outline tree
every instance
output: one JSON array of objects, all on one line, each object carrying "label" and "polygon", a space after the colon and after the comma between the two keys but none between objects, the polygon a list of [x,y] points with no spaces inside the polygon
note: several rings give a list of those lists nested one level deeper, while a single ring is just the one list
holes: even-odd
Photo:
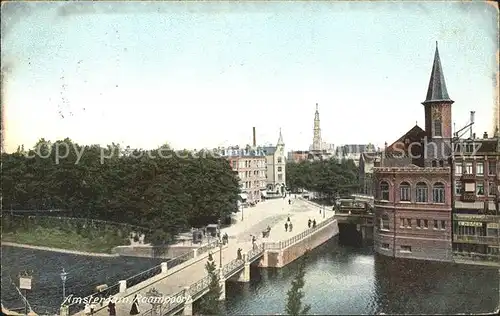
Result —
[{"label": "tree", "polygon": [[302,308],[302,300],[305,296],[302,290],[305,284],[304,275],[305,277],[305,269],[307,258],[307,254],[306,252],[300,260],[297,273],[291,284],[292,285],[291,289],[287,293],[287,304],[284,312],[288,315],[306,315],[309,311],[311,307],[310,305],[306,305]]},{"label": "tree", "polygon": [[210,278],[209,289],[208,293],[201,298],[200,307],[200,315],[220,315],[221,313],[220,297],[223,289],[220,284],[219,271],[216,267],[214,260],[210,260],[206,263],[205,268]]}]

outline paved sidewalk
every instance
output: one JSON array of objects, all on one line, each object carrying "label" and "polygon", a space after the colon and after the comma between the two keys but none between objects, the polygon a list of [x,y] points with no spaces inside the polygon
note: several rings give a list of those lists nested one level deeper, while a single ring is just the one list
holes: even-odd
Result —
[{"label": "paved sidewalk", "polygon": [[[242,247],[242,253],[245,254],[252,248],[251,235],[257,236],[257,243],[264,241],[284,241],[308,229],[307,222],[308,218],[315,219],[318,224],[323,220],[323,215],[320,215],[319,208],[298,199],[294,200],[292,204],[288,206],[288,200],[279,199],[264,202],[257,206],[252,208],[246,209],[248,216],[238,225],[232,226],[222,230],[230,235],[233,234],[233,238],[229,238],[228,248],[223,250],[222,255],[222,261],[224,265],[237,258],[237,249]],[[177,272],[145,288],[137,293],[143,296],[152,286],[165,296],[172,296],[206,276],[206,272],[205,268],[206,260],[202,260],[184,269]],[[131,307],[131,303],[133,295],[129,297],[130,302],[118,302],[116,305],[117,315],[128,315]],[[294,225],[293,232],[285,232],[284,226],[288,216]],[[268,225],[272,227],[270,237],[263,239],[261,233]],[[150,304],[140,303],[140,311],[143,312],[151,308]],[[107,308],[103,309],[93,315],[108,315]],[[218,266],[220,259],[219,253],[214,253],[213,258]],[[326,218],[331,217],[333,212],[326,211]]]}]

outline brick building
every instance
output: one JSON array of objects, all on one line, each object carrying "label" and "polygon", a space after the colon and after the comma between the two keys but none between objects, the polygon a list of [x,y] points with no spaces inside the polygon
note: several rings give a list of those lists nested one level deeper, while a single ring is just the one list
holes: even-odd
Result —
[{"label": "brick building", "polygon": [[451,237],[452,233],[451,216],[452,207],[451,192],[452,185],[450,164],[451,160],[451,139],[452,135],[451,106],[454,102],[448,96],[438,51],[437,44],[426,99],[423,103],[425,118],[425,130],[416,125],[394,143],[386,147],[382,156],[380,167],[375,167],[373,172],[375,191],[375,217],[374,246],[376,252],[388,256],[432,260],[452,261]]},{"label": "brick building", "polygon": [[500,266],[500,227],[499,196],[500,146],[500,139],[498,132],[491,139],[486,132],[482,139],[478,139],[473,135],[468,139],[457,141],[455,145],[453,178],[454,178],[453,246],[453,255],[456,262],[466,262],[482,263]]}]

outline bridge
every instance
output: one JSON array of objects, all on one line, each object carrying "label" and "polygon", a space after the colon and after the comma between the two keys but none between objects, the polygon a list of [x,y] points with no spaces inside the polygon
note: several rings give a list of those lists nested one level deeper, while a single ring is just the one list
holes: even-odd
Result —
[{"label": "bridge", "polygon": [[[323,215],[319,213],[317,206],[298,199],[293,199],[290,205],[287,200],[278,199],[264,202],[261,211],[258,207],[246,209],[247,213],[254,213],[236,229],[230,226],[227,230],[230,237],[228,244],[224,245],[216,241],[179,256],[110,287],[106,291],[88,296],[87,299],[98,297],[107,298],[112,297],[116,302],[117,315],[128,315],[135,295],[146,298],[148,292],[153,288],[163,295],[162,303],[157,306],[155,312],[149,303],[139,301],[139,308],[143,315],[173,315],[182,311],[184,315],[193,315],[193,302],[205,295],[209,289],[210,278],[205,269],[210,252],[217,267],[222,288],[221,299],[225,299],[225,281],[250,282],[250,268],[252,264],[262,267],[282,267],[300,257],[308,250],[319,246],[339,232],[333,211],[329,210]],[[84,315],[82,302],[72,301],[69,305],[61,308],[61,315]],[[260,234],[268,226],[272,227],[269,237],[259,238],[253,244],[250,235]],[[108,315],[107,303],[95,305],[94,315]],[[294,226],[293,231],[285,231],[284,224],[289,216]],[[314,219],[317,223],[315,227],[308,227],[308,219]],[[238,248],[243,249],[241,258],[236,257]]]}]

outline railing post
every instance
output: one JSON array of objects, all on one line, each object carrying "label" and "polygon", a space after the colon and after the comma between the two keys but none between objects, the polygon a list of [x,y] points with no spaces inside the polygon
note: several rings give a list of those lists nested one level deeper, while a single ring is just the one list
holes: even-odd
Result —
[{"label": "railing post", "polygon": [[117,283],[119,283],[119,293],[122,293],[126,291],[127,287],[127,281],[125,280],[121,280]]},{"label": "railing post", "polygon": [[194,248],[196,249],[193,249],[193,258],[196,258],[198,255],[198,249]]},{"label": "railing post", "polygon": [[167,273],[168,269],[168,267],[167,262],[162,262],[161,265],[161,273]]},{"label": "railing post", "polygon": [[[193,315],[193,302],[189,292],[190,287],[189,286],[185,286],[187,287],[184,287],[184,304],[183,315],[189,316]],[[176,301],[177,303],[177,298]]]}]

